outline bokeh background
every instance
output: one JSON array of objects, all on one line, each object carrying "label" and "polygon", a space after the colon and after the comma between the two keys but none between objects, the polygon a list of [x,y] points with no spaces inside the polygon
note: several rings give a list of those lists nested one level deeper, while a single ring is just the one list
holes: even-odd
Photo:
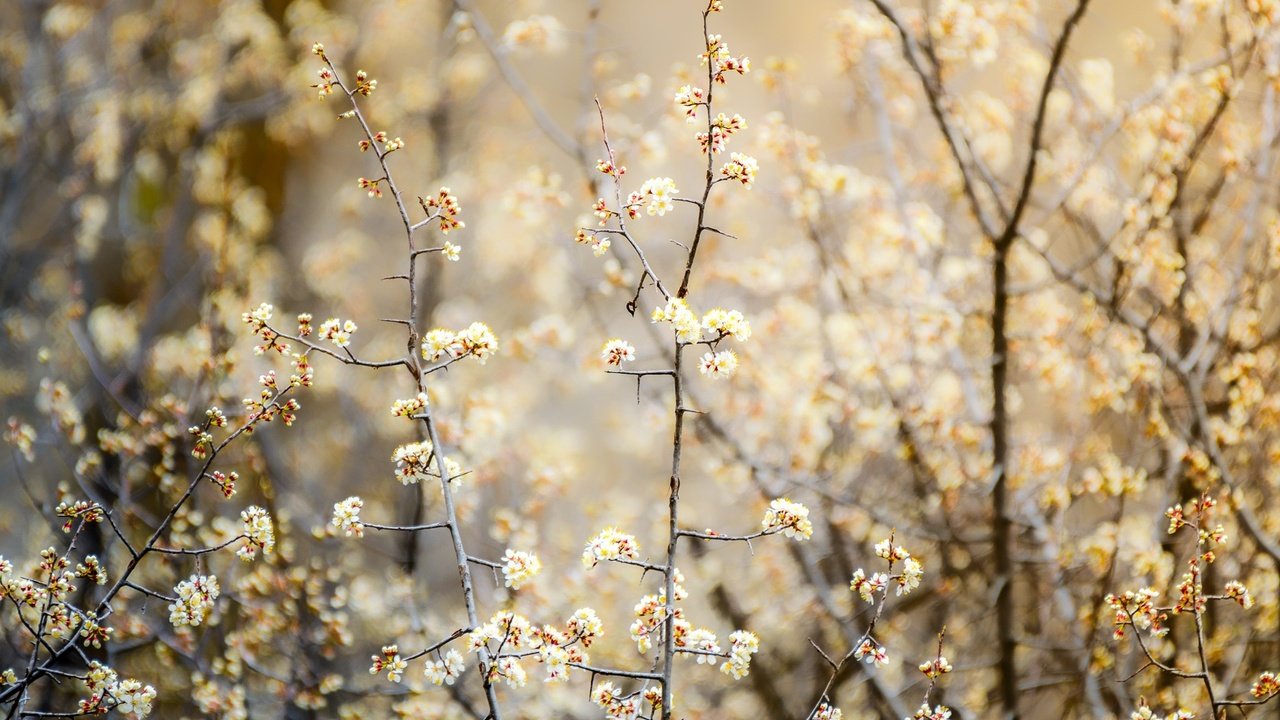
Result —
[{"label": "bokeh background", "polygon": [[[356,321],[355,354],[381,360],[405,353],[404,329],[378,320],[405,314],[404,253],[403,230],[390,198],[369,199],[355,180],[378,173],[338,98],[316,99],[317,41],[347,77],[364,68],[379,84],[363,106],[372,126],[408,143],[390,162],[408,196],[450,187],[464,207],[460,262],[426,259],[419,321],[433,328],[487,322],[502,343],[496,358],[454,365],[432,385],[445,443],[469,471],[460,499],[469,551],[493,559],[508,548],[537,550],[543,574],[516,594],[477,572],[483,616],[509,606],[539,622],[560,622],[578,606],[596,607],[608,630],[592,657],[630,667],[641,662],[626,636],[634,602],[655,585],[627,567],[582,568],[582,543],[606,525],[626,528],[656,560],[665,545],[671,409],[661,385],[606,375],[598,348],[613,336],[636,344],[639,368],[666,363],[666,343],[648,321],[652,291],[629,313],[639,266],[620,240],[601,258],[572,240],[607,187],[594,162],[603,155],[596,97],[632,190],[648,177],[673,177],[685,197],[700,189],[702,159],[673,94],[699,77],[701,5],[680,0],[641,3],[256,0],[75,2],[9,0],[0,16],[0,409],[38,434],[30,460],[16,444],[0,464],[0,554],[25,564],[59,536],[49,511],[63,498],[107,497],[139,528],[154,521],[190,469],[184,432],[210,405],[237,408],[264,370],[288,364],[255,355],[239,314],[268,301],[285,324],[297,312]],[[889,667],[842,672],[834,695],[850,717],[907,717],[925,690],[915,665],[933,656],[941,629],[956,670],[933,696],[965,718],[999,713],[991,495],[991,254],[898,36],[869,2],[729,0],[713,26],[753,70],[716,91],[717,109],[749,121],[730,146],[761,160],[754,188],[716,187],[710,223],[734,236],[708,238],[696,267],[691,304],[743,310],[756,331],[731,382],[690,378],[692,401],[709,415],[693,421],[681,512],[689,527],[752,532],[771,497],[790,496],[812,508],[814,541],[696,546],[682,562],[696,625],[759,632],[764,649],[741,683],[689,662],[677,690],[684,718],[806,717],[829,674],[811,641],[837,655],[868,621],[847,580],[891,530],[927,567],[922,591],[887,609],[880,635],[893,656]],[[1277,41],[1265,2],[1095,2],[1072,40],[1047,117],[1041,172],[1011,260],[1011,479],[1021,703],[1024,717],[1129,717],[1141,695],[1169,711],[1202,703],[1201,688],[1147,672],[1131,646],[1114,643],[1104,594],[1149,585],[1171,591],[1192,547],[1164,534],[1163,509],[1205,491],[1234,497],[1254,515],[1252,531],[1225,510],[1232,540],[1209,587],[1240,577],[1259,601],[1249,614],[1229,603],[1211,617],[1212,668],[1237,695],[1277,660],[1276,513],[1274,252]],[[442,512],[435,489],[400,485],[389,456],[413,435],[387,409],[413,387],[404,373],[347,367],[320,359],[295,426],[265,428],[226,462],[243,477],[234,501],[203,492],[176,531],[198,546],[229,536],[244,504],[266,504],[276,517],[280,556],[252,567],[210,559],[233,598],[205,644],[152,636],[163,609],[140,602],[121,640],[149,638],[114,659],[160,690],[160,717],[469,717],[476,688],[430,689],[414,668],[405,687],[367,676],[365,659],[382,645],[423,646],[457,628],[462,608],[450,549],[442,535],[337,537],[329,524],[334,502],[359,494],[368,522],[429,522]],[[937,2],[893,4],[942,59],[947,109],[966,136],[987,208],[1017,191],[1049,50],[1074,2]],[[583,680],[502,692],[517,717],[597,717]],[[694,219],[683,208],[635,223],[658,272],[678,273]],[[145,576],[164,588],[191,568],[166,559]],[[1174,663],[1194,651],[1182,629],[1158,650]],[[1199,423],[1184,376],[1194,377],[1212,423]],[[1233,87],[1223,110],[1214,77],[1226,58]],[[1152,336],[1188,363],[1176,373],[1152,347]],[[1233,484],[1225,485],[1205,437],[1219,445]],[[55,688],[42,699],[52,707],[75,695]]]}]

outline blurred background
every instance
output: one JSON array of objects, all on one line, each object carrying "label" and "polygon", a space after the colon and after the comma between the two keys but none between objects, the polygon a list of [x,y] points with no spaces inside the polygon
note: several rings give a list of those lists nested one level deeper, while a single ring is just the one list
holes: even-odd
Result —
[{"label": "blurred background", "polygon": [[[690,528],[752,533],[771,498],[788,495],[813,511],[814,540],[692,546],[683,561],[690,620],[721,635],[745,626],[763,645],[749,678],[735,683],[711,667],[685,663],[676,695],[684,718],[807,717],[830,673],[811,641],[837,657],[870,620],[847,581],[890,532],[926,565],[921,592],[891,601],[877,634],[892,656],[886,668],[846,667],[831,694],[850,717],[909,717],[927,686],[915,666],[934,656],[942,629],[955,670],[932,695],[961,718],[996,717],[1002,700],[993,598],[1005,583],[1015,587],[1017,692],[1023,717],[1129,717],[1141,696],[1167,710],[1203,703],[1202,688],[1147,671],[1134,647],[1115,643],[1104,595],[1148,585],[1172,592],[1195,543],[1165,534],[1164,508],[1204,491],[1233,497],[1252,517],[1223,510],[1232,540],[1207,586],[1244,579],[1258,606],[1213,609],[1209,635],[1211,668],[1236,695],[1277,659],[1276,513],[1274,355],[1276,11],[1266,0],[1094,2],[1073,37],[1046,113],[1040,168],[1010,265],[1009,479],[1013,574],[996,568],[992,501],[991,248],[963,185],[997,218],[1019,190],[1049,51],[1074,3],[1030,0],[890,2],[932,59],[946,115],[962,136],[969,177],[959,171],[897,32],[871,2],[727,0],[711,26],[753,70],[715,89],[716,110],[748,120],[729,148],[760,158],[760,180],[750,189],[717,185],[708,222],[731,235],[706,238],[690,288],[693,307],[741,309],[756,331],[731,382],[689,379],[694,406],[681,513]],[[419,286],[422,327],[491,326],[502,350],[485,364],[460,362],[432,381],[444,445],[466,470],[459,501],[469,553],[497,560],[506,548],[538,552],[543,574],[517,594],[482,567],[476,574],[482,617],[507,607],[549,624],[591,605],[606,622],[593,661],[648,670],[626,635],[635,601],[658,586],[633,568],[581,566],[583,542],[608,525],[637,535],[643,558],[663,555],[672,422],[665,385],[606,375],[599,348],[614,336],[636,344],[638,368],[664,367],[668,346],[646,317],[659,299],[647,288],[630,314],[640,266],[620,238],[602,258],[572,240],[611,188],[594,165],[604,155],[597,98],[629,192],[651,177],[673,177],[683,198],[701,191],[703,159],[673,94],[701,77],[701,3],[254,0],[75,2],[7,0],[0,21],[0,416],[13,419],[0,472],[0,554],[25,567],[60,536],[57,502],[88,497],[118,509],[131,534],[153,528],[193,471],[186,431],[213,405],[236,412],[265,370],[290,371],[282,358],[256,355],[240,313],[269,302],[284,329],[299,312],[357,322],[351,350],[362,359],[402,358],[405,342],[406,291],[404,231],[390,197],[369,198],[356,181],[380,173],[339,96],[317,100],[318,41],[347,81],[363,68],[379,85],[361,107],[371,126],[407,143],[389,162],[408,200],[447,185],[463,204],[460,262],[427,257]],[[295,425],[266,427],[219,462],[242,476],[235,499],[203,488],[175,524],[172,542],[205,546],[234,535],[246,504],[266,505],[277,521],[278,556],[251,566],[210,557],[229,598],[205,638],[173,637],[156,600],[130,599],[107,659],[158,689],[157,717],[474,717],[479,693],[472,674],[449,691],[428,686],[415,666],[401,686],[368,676],[366,658],[392,642],[413,653],[458,628],[463,614],[451,549],[441,534],[342,536],[330,524],[334,503],[358,494],[366,522],[413,524],[440,518],[438,488],[397,483],[390,453],[415,437],[387,409],[415,388],[401,368],[374,372],[318,358]],[[528,688],[501,691],[515,717],[599,717],[583,678],[545,687],[536,670]],[[678,276],[695,219],[681,207],[633,226],[664,282]],[[0,610],[0,670],[22,661],[15,612]],[[192,573],[191,561],[165,557],[141,576],[161,589]],[[1184,627],[1157,648],[1173,664],[1195,652]],[[49,686],[41,706],[65,708],[77,691]],[[123,551],[102,531],[85,548],[108,558]]]}]

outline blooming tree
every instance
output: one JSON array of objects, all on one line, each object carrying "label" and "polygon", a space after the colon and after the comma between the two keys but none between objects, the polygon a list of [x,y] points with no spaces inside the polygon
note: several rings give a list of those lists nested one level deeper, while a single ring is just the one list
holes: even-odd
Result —
[{"label": "blooming tree", "polygon": [[397,2],[80,3],[21,3],[0,24],[0,380],[6,456],[0,474],[0,708],[11,718],[91,716],[601,718],[1225,718],[1274,711],[1280,550],[1277,321],[1280,5],[1270,0],[1153,0],[1135,3],[858,0],[796,4],[722,0],[685,4]]}]

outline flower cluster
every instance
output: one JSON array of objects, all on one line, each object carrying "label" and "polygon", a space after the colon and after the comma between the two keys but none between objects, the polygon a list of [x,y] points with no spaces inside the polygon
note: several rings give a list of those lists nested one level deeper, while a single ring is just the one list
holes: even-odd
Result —
[{"label": "flower cluster", "polygon": [[511,549],[507,549],[503,558],[504,562],[502,570],[506,586],[516,590],[535,576],[541,569],[541,563],[537,556],[525,551],[515,551]]},{"label": "flower cluster", "polygon": [[[714,154],[723,153],[727,148],[727,144],[730,137],[738,132],[747,128],[747,122],[740,114],[734,114],[731,118],[723,113],[719,113],[716,117],[712,119],[709,131],[696,133],[696,138],[703,155],[709,151]],[[747,156],[740,156],[747,159],[751,159]],[[751,172],[754,178],[754,167]]]},{"label": "flower cluster", "polygon": [[69,532],[77,519],[82,523],[94,523],[101,522],[103,518],[103,509],[98,503],[81,500],[73,503],[60,502],[55,511],[55,516],[66,519],[62,527],[63,532]]},{"label": "flower cluster", "polygon": [[713,352],[707,352],[700,358],[699,367],[701,374],[710,377],[720,379],[731,377],[736,372],[738,365],[737,355],[731,350]]},{"label": "flower cluster", "polygon": [[260,549],[264,555],[273,553],[275,546],[275,539],[274,528],[269,513],[263,508],[256,506],[251,506],[240,513],[243,524],[245,541],[243,545],[237,552],[237,556],[246,562],[254,560]]},{"label": "flower cluster", "polygon": [[635,347],[626,341],[618,338],[614,338],[607,341],[603,346],[601,352],[601,358],[608,366],[618,367],[624,362],[631,362],[635,360]]},{"label": "flower cluster", "polygon": [[462,655],[456,649],[451,649],[438,661],[427,661],[424,666],[424,675],[431,683],[438,686],[445,685],[453,685],[455,681],[465,670],[465,663]]},{"label": "flower cluster", "polygon": [[856,649],[853,656],[857,660],[864,660],[869,664],[879,667],[887,665],[888,661],[886,648],[868,637],[863,640]]},{"label": "flower cluster", "polygon": [[750,60],[746,57],[736,57],[731,54],[727,43],[717,34],[708,34],[706,42],[706,51],[699,56],[703,65],[709,64],[713,81],[724,84],[726,73],[736,72],[741,76],[750,71]]},{"label": "flower cluster", "polygon": [[759,651],[759,638],[754,633],[744,630],[739,630],[731,633],[730,638],[731,645],[728,660],[722,664],[720,668],[721,672],[730,675],[736,680],[744,677],[749,673],[751,657]]},{"label": "flower cluster", "polygon": [[116,671],[96,661],[91,661],[83,682],[90,694],[88,698],[81,699],[78,704],[79,713],[86,715],[105,714],[112,711],[141,720],[151,714],[157,693],[154,688],[135,679],[120,679]]},{"label": "flower cluster", "polygon": [[311,87],[317,89],[318,98],[323,100],[333,93],[333,88],[338,84],[333,73],[327,66],[317,71],[319,82],[311,85]]},{"label": "flower cluster", "polygon": [[401,657],[397,644],[381,647],[381,654],[372,656],[372,664],[369,671],[370,675],[377,675],[386,670],[388,680],[394,683],[399,683],[409,664]]},{"label": "flower cluster", "polygon": [[655,177],[647,180],[643,183],[638,192],[634,192],[628,197],[627,208],[632,218],[638,217],[638,208],[643,206],[647,214],[651,216],[663,216],[674,208],[674,198],[679,192],[673,179],[667,177]]},{"label": "flower cluster", "polygon": [[818,706],[813,716],[813,720],[843,720],[843,712],[837,707],[824,702]]},{"label": "flower cluster", "polygon": [[441,187],[436,195],[425,198],[418,197],[420,206],[427,214],[429,219],[437,220],[440,231],[445,234],[455,229],[465,228],[465,223],[457,218],[462,211],[456,196],[452,194],[448,187]]},{"label": "flower cluster", "polygon": [[591,695],[592,702],[605,711],[605,717],[609,720],[624,720],[635,717],[640,711],[640,700],[638,692],[626,695],[610,680],[597,685]]},{"label": "flower cluster", "polygon": [[1162,637],[1169,632],[1169,627],[1164,624],[1168,617],[1166,613],[1156,606],[1154,601],[1159,596],[1159,592],[1151,588],[1143,588],[1137,591],[1128,591],[1120,595],[1108,594],[1104,600],[1114,612],[1114,638],[1119,639],[1125,636],[1127,627],[1133,627],[1140,630],[1149,630],[1154,637]]},{"label": "flower cluster", "polygon": [[332,521],[332,525],[342,531],[348,536],[363,537],[364,533],[364,526],[360,520],[359,514],[363,506],[363,500],[355,495],[335,504]]},{"label": "flower cluster", "polygon": [[594,639],[602,635],[604,631],[603,624],[594,609],[587,607],[575,611],[566,624],[566,630],[570,635],[578,638],[584,647],[589,647]]},{"label": "flower cluster", "polygon": [[594,233],[590,233],[584,230],[580,229],[576,233],[575,240],[577,243],[587,245],[591,248],[594,256],[601,257],[608,251],[611,246],[611,241]]},{"label": "flower cluster", "polygon": [[352,334],[358,330],[357,326],[351,319],[343,322],[336,318],[330,318],[320,325],[318,337],[330,341],[336,346],[342,348],[348,347]]},{"label": "flower cluster", "polygon": [[381,184],[386,178],[371,179],[360,176],[357,180],[357,186],[361,189],[366,190],[369,198],[382,198]]},{"label": "flower cluster", "polygon": [[[106,570],[95,555],[87,555],[81,563],[77,563],[75,574],[76,577],[87,578],[96,584],[101,585],[105,584],[108,578]],[[0,574],[3,574],[3,559],[0,557]]]},{"label": "flower cluster", "polygon": [[593,567],[601,561],[612,560],[635,560],[638,556],[638,546],[634,536],[623,533],[615,527],[608,527],[587,541],[582,557],[582,562],[585,567],[589,568]]},{"label": "flower cluster", "polygon": [[289,344],[281,340],[279,335],[267,325],[273,315],[273,306],[267,303],[261,303],[256,309],[242,313],[242,321],[250,327],[252,331],[263,341],[254,348],[255,353],[260,355],[270,350],[274,350],[282,354],[287,353],[290,348]]},{"label": "flower cluster", "polygon": [[407,399],[399,399],[394,402],[391,409],[391,414],[396,417],[403,417],[409,419],[413,419],[420,414],[427,408],[429,401],[425,393],[420,392],[415,397]]},{"label": "flower cluster", "polygon": [[188,580],[180,582],[174,589],[178,599],[169,606],[171,623],[176,627],[201,625],[212,609],[220,593],[220,588],[215,575],[202,576],[193,574]]},{"label": "flower cluster", "polygon": [[683,108],[688,122],[695,122],[697,115],[697,109],[706,104],[706,93],[703,89],[684,84],[676,93],[674,97],[675,102],[679,107]]},{"label": "flower cluster", "polygon": [[918,668],[926,677],[932,680],[952,672],[953,668],[945,656],[939,655],[938,657],[920,664]]},{"label": "flower cluster", "polygon": [[209,480],[218,487],[226,499],[233,497],[236,492],[236,484],[239,479],[239,474],[233,471],[226,473],[218,471],[212,471],[208,476]]},{"label": "flower cluster", "polygon": [[1269,698],[1280,693],[1280,680],[1274,672],[1262,672],[1251,688],[1250,692],[1253,697],[1258,698]]},{"label": "flower cluster", "polygon": [[651,315],[651,319],[653,323],[664,322],[672,324],[675,330],[677,341],[684,343],[695,343],[700,341],[702,337],[702,324],[695,313],[689,308],[687,303],[683,298],[670,297],[663,308],[655,308]]},{"label": "flower cluster", "polygon": [[[416,484],[420,481],[439,477],[439,473],[434,463],[434,451],[432,443],[427,439],[419,442],[401,445],[393,452],[392,459],[396,464],[396,477],[404,485]],[[461,466],[451,458],[445,456],[444,463],[449,480],[454,481],[462,474]]]},{"label": "flower cluster", "polygon": [[730,154],[731,159],[721,167],[720,174],[723,178],[738,181],[749,190],[755,181],[758,170],[758,163],[755,158],[742,153],[735,152]]},{"label": "flower cluster", "polygon": [[926,701],[914,713],[909,720],[950,720],[952,714],[951,709],[943,705],[939,705],[931,707]]},{"label": "flower cluster", "polygon": [[688,654],[692,654],[698,664],[712,664],[716,662],[718,656],[721,652],[715,633],[706,628],[697,628],[688,631],[683,638],[682,649]]},{"label": "flower cluster", "polygon": [[475,356],[483,365],[498,349],[498,341],[488,326],[480,322],[474,322],[463,330],[453,331],[441,328],[434,329],[426,333],[421,344],[422,358],[431,361],[436,361],[447,355],[452,361],[468,356]]},{"label": "flower cluster", "polygon": [[780,533],[789,538],[794,538],[801,541],[810,539],[813,532],[812,522],[808,518],[809,512],[808,508],[802,504],[791,501],[786,498],[777,498],[772,501],[761,522],[762,531],[767,534]]}]

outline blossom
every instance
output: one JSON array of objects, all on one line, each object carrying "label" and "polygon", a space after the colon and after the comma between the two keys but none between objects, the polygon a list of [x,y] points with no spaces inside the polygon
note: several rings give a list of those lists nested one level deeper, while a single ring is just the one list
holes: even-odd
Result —
[{"label": "blossom", "polygon": [[750,70],[750,60],[746,57],[736,57],[731,54],[727,43],[722,40],[722,36],[718,34],[708,34],[706,40],[707,50],[699,56],[700,62],[704,65],[711,63],[712,77],[715,82],[724,83],[726,73],[733,72],[743,75]]},{"label": "blossom", "polygon": [[176,601],[169,606],[171,623],[176,627],[201,625],[213,607],[220,593],[220,588],[214,575],[203,576],[193,574],[188,580],[180,582],[174,591],[178,597]]},{"label": "blossom", "polygon": [[1280,680],[1274,672],[1262,672],[1253,685],[1250,692],[1253,697],[1258,698],[1270,697],[1280,692]]},{"label": "blossom", "polygon": [[[96,555],[87,555],[84,559],[82,563],[77,563],[75,576],[88,578],[99,585],[105,584],[108,578],[107,573]],[[0,556],[0,580],[1,582],[6,571],[6,561]]]},{"label": "blossom", "polygon": [[735,114],[730,118],[723,113],[719,113],[711,122],[710,131],[697,133],[696,138],[703,154],[709,152],[717,154],[727,149],[727,144],[730,137],[740,131],[747,128],[747,122],[741,115]]},{"label": "blossom", "polygon": [[951,709],[943,705],[938,705],[931,708],[926,701],[916,711],[909,720],[949,720],[952,716]]},{"label": "blossom", "polygon": [[534,577],[541,569],[541,563],[537,556],[525,551],[515,551],[511,549],[507,549],[504,556],[503,574],[505,579],[505,585],[515,590]]},{"label": "blossom", "polygon": [[476,357],[483,365],[498,349],[498,341],[488,326],[480,322],[474,322],[466,328],[456,332],[442,328],[433,329],[424,335],[421,345],[421,352],[424,359],[431,361],[436,361],[445,356],[455,360],[470,355]]},{"label": "blossom", "polygon": [[923,573],[923,566],[916,559],[908,557],[904,562],[903,572],[897,577],[897,583],[896,594],[900,596],[908,594],[919,586]]},{"label": "blossom", "polygon": [[824,702],[818,708],[812,720],[843,720],[843,713],[839,708],[828,704]]},{"label": "blossom", "polygon": [[586,231],[579,229],[575,235],[575,239],[577,243],[590,246],[595,257],[600,257],[604,255],[611,246],[611,240]]},{"label": "blossom", "polygon": [[663,307],[654,309],[650,316],[653,323],[664,322],[671,323],[674,327],[677,340],[683,343],[695,343],[700,341],[702,324],[698,318],[688,306],[685,300],[671,296]]},{"label": "blossom", "polygon": [[608,365],[617,367],[623,362],[631,362],[635,360],[635,347],[626,341],[618,338],[614,338],[607,341],[602,348],[601,353],[601,357]]},{"label": "blossom", "polygon": [[731,160],[723,165],[720,170],[721,176],[727,179],[736,180],[749,189],[755,181],[758,170],[758,163],[755,158],[741,153],[733,152],[731,156]]},{"label": "blossom", "polygon": [[545,644],[539,650],[539,658],[547,667],[547,676],[543,682],[567,682],[570,657],[569,651],[557,645]]},{"label": "blossom", "polygon": [[318,333],[319,338],[331,341],[337,347],[344,348],[349,346],[351,335],[358,329],[355,323],[350,320],[343,322],[336,318],[330,318],[320,325]]},{"label": "blossom", "polygon": [[357,181],[358,188],[367,190],[368,197],[373,198],[378,198],[382,197],[382,192],[380,184],[383,179],[376,179],[372,180],[361,176]]},{"label": "blossom", "polygon": [[1122,595],[1108,594],[1104,600],[1115,612],[1113,623],[1114,627],[1113,636],[1118,639],[1124,636],[1126,627],[1131,626],[1137,629],[1149,629],[1153,635],[1160,637],[1168,634],[1169,628],[1163,624],[1168,616],[1156,607],[1154,601],[1160,593],[1151,588],[1144,588],[1137,591],[1127,591]]},{"label": "blossom", "polygon": [[697,664],[712,664],[716,662],[716,657],[721,651],[715,634],[707,629],[699,628],[689,632],[684,639],[684,649],[695,651],[695,656]]},{"label": "blossom", "polygon": [[245,543],[237,552],[237,556],[247,562],[256,558],[257,551],[261,549],[264,555],[273,553],[275,546],[274,528],[269,513],[263,508],[256,506],[251,506],[240,513],[244,528]]},{"label": "blossom", "polygon": [[759,651],[759,637],[753,633],[745,630],[737,630],[730,635],[731,645],[729,659],[719,667],[722,672],[729,675],[736,680],[745,677],[749,672],[749,668],[752,656]]},{"label": "blossom", "polygon": [[1245,585],[1236,579],[1225,583],[1223,590],[1224,595],[1240,604],[1242,608],[1247,609],[1253,607],[1253,599]]},{"label": "blossom", "polygon": [[945,656],[940,655],[936,658],[922,663],[917,667],[926,677],[933,679],[945,674],[949,673],[954,669]]},{"label": "blossom", "polygon": [[489,640],[499,640],[502,636],[496,625],[491,622],[483,624],[471,632],[468,637],[468,650],[471,652],[477,652],[482,648],[486,647]]},{"label": "blossom", "polygon": [[312,88],[316,88],[318,92],[318,99],[323,100],[333,92],[333,88],[336,84],[336,79],[330,69],[326,67],[317,71],[319,82],[311,85]]},{"label": "blossom", "polygon": [[735,373],[738,366],[738,360],[736,354],[730,350],[704,353],[700,361],[699,371],[704,375],[722,379],[730,377]]},{"label": "blossom", "polygon": [[446,234],[452,230],[465,227],[465,223],[456,218],[462,211],[456,196],[452,195],[451,190],[447,187],[441,187],[436,195],[418,199],[420,206],[428,215],[428,220],[437,219],[441,233]]},{"label": "blossom", "polygon": [[433,458],[433,445],[428,439],[420,442],[401,445],[393,452],[392,459],[396,464],[396,477],[404,485],[416,484],[421,480],[425,480],[431,477],[431,462]]},{"label": "blossom", "polygon": [[673,196],[679,192],[674,181],[668,177],[657,177],[644,181],[638,193],[646,203],[646,212],[651,216],[662,216],[673,209]]},{"label": "blossom", "polygon": [[239,479],[239,475],[235,472],[225,473],[218,471],[213,471],[207,476],[211,482],[219,487],[225,498],[230,499],[236,492],[236,484]]},{"label": "blossom", "polygon": [[577,609],[566,624],[566,628],[569,633],[578,637],[584,647],[589,647],[594,639],[604,633],[603,624],[594,609],[588,607]]},{"label": "blossom", "polygon": [[465,670],[465,663],[461,654],[455,649],[450,649],[440,661],[426,661],[424,669],[424,674],[429,681],[438,686],[443,685],[453,685],[455,681]]},{"label": "blossom", "polygon": [[705,93],[703,89],[684,84],[675,94],[674,101],[677,105],[685,109],[686,118],[688,122],[694,122],[696,119],[697,108],[706,104]]},{"label": "blossom", "polygon": [[711,334],[719,338],[730,337],[739,342],[746,342],[751,336],[752,331],[750,324],[740,311],[716,308],[705,313],[702,319],[702,326]]},{"label": "blossom", "polygon": [[770,506],[766,511],[761,523],[762,531],[766,533],[781,532],[784,536],[802,541],[811,538],[813,530],[812,524],[808,517],[809,509],[800,503],[793,502],[786,498],[777,498],[771,502]]},{"label": "blossom", "polygon": [[502,656],[491,669],[491,674],[502,677],[510,688],[522,688],[527,682],[527,673],[519,663],[519,659],[511,656]]},{"label": "blossom", "polygon": [[112,709],[126,715],[132,715],[137,718],[146,718],[152,711],[152,705],[157,693],[153,686],[145,685],[135,679],[126,679],[108,687],[107,694],[116,699],[116,704]]},{"label": "blossom", "polygon": [[598,172],[612,177],[619,178],[626,174],[626,167],[617,165],[611,160],[597,159],[596,168]]},{"label": "blossom", "polygon": [[909,553],[902,547],[898,545],[894,545],[892,538],[888,538],[875,545],[875,551],[878,556],[892,563],[903,560],[909,557]]},{"label": "blossom", "polygon": [[865,575],[865,571],[860,568],[854,572],[850,584],[850,590],[859,594],[862,600],[869,604],[874,602],[874,597],[876,593],[885,591],[888,583],[888,576],[883,573],[875,573],[869,578]]},{"label": "blossom", "polygon": [[638,555],[638,545],[633,535],[623,533],[615,527],[608,527],[587,541],[582,557],[583,565],[589,569],[603,560],[636,559]]},{"label": "blossom", "polygon": [[360,511],[363,506],[363,500],[357,496],[352,496],[335,504],[332,522],[333,526],[345,532],[346,536],[364,537],[364,526],[361,522],[359,516]]},{"label": "blossom", "polygon": [[861,660],[865,659],[868,664],[872,664],[878,667],[886,665],[888,661],[887,657],[887,653],[883,647],[869,638],[864,640],[855,651],[854,656],[856,660]]},{"label": "blossom", "polygon": [[457,340],[462,343],[465,353],[475,356],[483,365],[489,357],[498,351],[498,341],[488,326],[480,322],[474,322],[465,329],[458,332]]},{"label": "blossom", "polygon": [[367,72],[360,68],[355,75],[355,85],[354,92],[363,96],[368,97],[377,88],[377,80],[369,78]]},{"label": "blossom", "polygon": [[639,711],[639,704],[635,696],[624,696],[619,688],[611,680],[596,685],[591,695],[592,702],[604,710],[606,717],[610,720],[622,720],[635,717]]},{"label": "blossom", "polygon": [[462,356],[463,352],[462,343],[458,341],[457,335],[453,331],[441,328],[437,328],[427,332],[424,336],[421,345],[421,352],[424,359],[435,362],[445,355],[455,359]]},{"label": "blossom", "polygon": [[377,675],[386,669],[388,680],[394,683],[400,683],[408,664],[399,653],[397,644],[382,647],[381,654],[372,656],[372,664],[369,671],[371,675]]},{"label": "blossom", "polygon": [[445,241],[442,248],[442,252],[448,261],[457,262],[461,259],[460,258],[461,247],[448,241]]},{"label": "blossom", "polygon": [[412,419],[423,412],[430,403],[425,393],[420,392],[413,398],[396,400],[393,404],[391,410],[392,415],[398,417],[404,417]]}]

